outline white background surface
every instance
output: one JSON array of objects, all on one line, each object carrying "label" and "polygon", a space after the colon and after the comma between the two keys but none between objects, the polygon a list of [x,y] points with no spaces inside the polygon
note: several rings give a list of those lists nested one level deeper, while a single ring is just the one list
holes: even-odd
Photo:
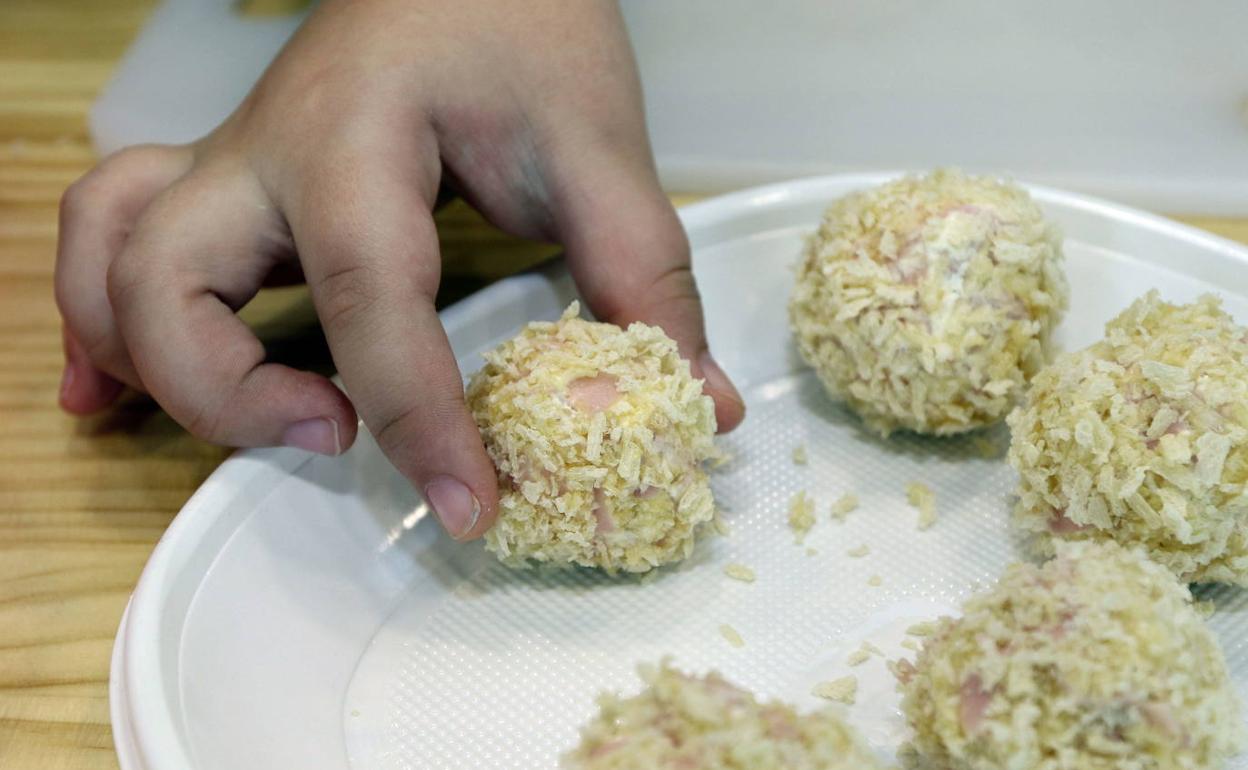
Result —
[{"label": "white background surface", "polygon": [[[1004,0],[856,2],[852,0],[622,0],[641,68],[656,154],[668,188],[707,192],[819,173],[949,165],[1002,172],[1168,212],[1245,215],[1248,206],[1248,3],[1225,0],[1052,0]],[[92,112],[92,134],[103,151],[139,141],[188,141],[204,134],[229,114],[295,26],[295,20],[246,20],[233,15],[231,0],[165,0]]]},{"label": "white background surface", "polygon": [[[701,543],[691,560],[647,585],[582,573],[553,577],[504,570],[476,545],[458,546],[446,539],[367,437],[337,461],[288,450],[245,451],[221,467],[179,515],[144,573],[118,640],[113,673],[115,729],[124,770],[550,768],[592,712],[592,697],[603,688],[636,689],[634,665],[668,653],[689,670],[716,668],[762,695],[818,705],[807,693],[815,681],[847,673],[844,657],[867,638],[896,656],[905,626],[955,608],[977,581],[988,582],[1015,555],[1005,526],[1012,475],[1002,460],[983,459],[968,440],[875,439],[825,397],[797,360],[787,331],[785,304],[799,242],[830,199],[879,178],[838,177],[748,191],[685,208],[712,345],[745,394],[750,410],[746,423],[723,443],[737,458],[715,476],[714,487],[733,533]],[[1073,306],[1057,337],[1065,347],[1083,346],[1097,337],[1104,321],[1149,287],[1176,301],[1216,288],[1241,322],[1248,319],[1248,254],[1241,247],[1162,220],[1057,192],[1036,192],[1047,212],[1064,228]],[[478,353],[535,318],[554,319],[573,295],[558,269],[505,281],[445,312],[444,321],[465,372],[479,367]],[[854,670],[863,686],[848,716],[886,757],[903,733],[891,684],[878,657]],[[1248,695],[1248,612],[1243,591],[1223,591],[1212,624],[1226,648],[1239,693]],[[784,522],[788,500],[804,489],[818,502],[820,521],[807,541],[819,554],[807,557]],[[915,478],[936,489],[940,519],[933,529],[918,533],[902,487]],[[828,520],[827,507],[845,490],[857,493],[863,504],[842,526]],[[754,585],[730,581],[721,572],[728,561],[747,563],[759,573]],[[745,649],[730,648],[716,629],[731,623],[747,641]],[[808,446],[809,465],[794,466],[790,452],[799,442]],[[844,552],[865,542],[872,548],[866,559],[851,559]],[[866,584],[872,573],[884,578],[879,589]]]}]

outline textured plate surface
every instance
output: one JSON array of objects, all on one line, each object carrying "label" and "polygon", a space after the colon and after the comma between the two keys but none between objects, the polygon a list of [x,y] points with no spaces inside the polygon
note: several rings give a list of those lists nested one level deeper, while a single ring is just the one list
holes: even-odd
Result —
[{"label": "textured plate surface", "polygon": [[[851,673],[861,680],[857,704],[844,712],[886,759],[904,736],[893,685],[879,656],[851,670],[845,657],[867,639],[897,658],[909,624],[947,612],[1017,556],[1006,525],[1013,476],[1003,459],[1007,435],[1003,427],[961,439],[875,438],[825,395],[792,350],[784,314],[793,261],[827,200],[878,178],[839,177],[761,188],[686,209],[713,347],[746,396],[750,417],[722,442],[735,459],[715,474],[713,486],[732,532],[702,541],[691,561],[649,579],[612,580],[592,573],[513,572],[498,565],[478,545],[456,546],[440,535],[420,504],[366,440],[338,463],[290,452],[246,453],[224,467],[179,517],[145,575],[119,639],[114,715],[126,740],[125,768],[430,768],[551,768],[593,710],[593,696],[604,688],[636,690],[635,664],[668,655],[688,670],[715,669],[762,694],[816,707],[812,684]],[[1073,305],[1058,334],[1064,348],[1083,346],[1099,336],[1102,323],[1152,286],[1174,301],[1217,289],[1236,318],[1248,320],[1243,250],[1145,214],[1040,189],[1035,194],[1064,231]],[[571,295],[566,279],[557,273],[510,281],[445,314],[464,371],[479,367],[479,353],[532,318],[555,318]],[[1219,591],[1213,626],[1226,648],[1240,692],[1248,695],[1248,608],[1243,591]],[[815,499],[819,522],[800,547],[785,522],[790,499],[801,490]],[[935,489],[939,519],[921,533],[903,487],[916,479]],[[862,504],[843,524],[830,520],[829,505],[844,492],[855,492]],[[728,562],[743,562],[758,573],[752,585],[730,580],[721,571]],[[729,623],[747,642],[735,649],[718,632]],[[792,462],[798,445],[807,448],[807,465]],[[855,559],[846,552],[865,543],[871,552]]]}]

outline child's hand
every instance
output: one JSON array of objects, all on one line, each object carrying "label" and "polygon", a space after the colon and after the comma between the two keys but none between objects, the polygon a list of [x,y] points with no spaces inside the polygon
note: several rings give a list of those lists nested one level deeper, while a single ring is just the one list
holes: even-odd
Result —
[{"label": "child's hand", "polygon": [[[741,398],[707,353],[700,302],[689,268],[688,244],[674,212],[658,185],[648,144],[634,62],[615,3],[604,0],[479,1],[445,0],[327,0],[313,13],[238,110],[212,134],[188,147],[135,147],[108,158],[69,189],[63,200],[55,292],[65,323],[66,359],[60,403],[72,413],[90,413],[111,404],[123,383],[151,394],[181,425],[205,440],[239,446],[288,444],[331,455],[345,450],[355,439],[358,412],[392,462],[421,490],[453,537],[477,537],[492,524],[498,500],[494,470],[463,400],[462,379],[433,305],[441,266],[431,211],[441,183],[460,193],[498,225],[515,234],[560,242],[581,291],[597,316],[623,325],[637,319],[660,325],[676,340],[715,400],[720,429],[732,429],[744,416]],[[263,346],[234,314],[268,280],[300,273],[306,279],[350,400],[321,376],[266,362]]]}]

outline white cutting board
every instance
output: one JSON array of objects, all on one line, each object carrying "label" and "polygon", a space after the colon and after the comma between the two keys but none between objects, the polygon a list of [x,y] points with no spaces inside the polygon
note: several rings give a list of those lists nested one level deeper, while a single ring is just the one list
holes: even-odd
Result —
[{"label": "white cutting board", "polygon": [[[1102,0],[1098,2],[1009,0],[779,0],[622,0],[640,62],[656,154],[668,188],[707,192],[807,174],[886,168],[920,168],[948,164],[1012,175],[1176,213],[1248,215],[1248,3],[1240,0]],[[168,0],[151,19],[92,112],[91,131],[102,152],[139,141],[186,141],[203,134],[229,113],[299,21],[239,18],[228,0]]]}]

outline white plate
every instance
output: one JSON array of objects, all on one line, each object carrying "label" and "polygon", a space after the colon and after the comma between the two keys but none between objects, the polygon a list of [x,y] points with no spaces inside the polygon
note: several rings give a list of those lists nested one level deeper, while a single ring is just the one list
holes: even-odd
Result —
[{"label": "white plate", "polygon": [[[845,673],[844,655],[868,638],[901,655],[902,628],[954,607],[980,582],[989,581],[1015,556],[1005,526],[1013,475],[1002,461],[981,458],[970,441],[876,440],[825,398],[792,351],[784,309],[800,240],[832,198],[883,179],[884,175],[826,177],[759,188],[706,201],[681,211],[692,241],[713,348],[746,396],[750,418],[723,443],[737,456],[713,481],[733,534],[701,543],[691,561],[647,584],[577,573],[555,578],[504,570],[477,545],[459,546],[442,536],[418,499],[364,434],[347,456],[333,460],[286,449],[239,452],[189,500],[148,563],[119,632],[112,668],[112,714],[118,751],[124,770],[304,770],[551,767],[593,709],[592,696],[602,688],[635,689],[634,665],[669,653],[688,669],[714,668],[761,693],[815,706],[808,689],[817,680]],[[1083,346],[1099,336],[1102,323],[1150,287],[1180,302],[1215,289],[1240,320],[1248,320],[1248,251],[1234,244],[1138,211],[1049,189],[1033,188],[1034,195],[1064,230],[1073,306],[1057,337],[1064,347]],[[479,353],[533,319],[554,319],[574,294],[559,267],[499,283],[442,313],[463,371],[479,367]],[[849,717],[886,757],[903,733],[891,684],[878,658],[854,670],[862,684]],[[1240,692],[1248,694],[1248,612],[1243,592],[1222,591],[1213,625],[1225,646]],[[788,500],[802,489],[819,503],[820,521],[806,543],[819,553],[809,557],[784,524]],[[941,520],[929,532],[917,532],[902,487],[913,478],[936,489]],[[853,490],[863,506],[841,526],[827,520],[827,507],[841,492]],[[726,580],[720,570],[729,560],[750,564],[760,575],[751,585]],[[717,633],[722,622],[737,628],[748,644],[734,650]],[[801,442],[809,449],[809,465],[794,466],[790,452]],[[872,555],[851,560],[844,551],[868,542]],[[884,578],[879,589],[866,584],[873,573]]]}]

